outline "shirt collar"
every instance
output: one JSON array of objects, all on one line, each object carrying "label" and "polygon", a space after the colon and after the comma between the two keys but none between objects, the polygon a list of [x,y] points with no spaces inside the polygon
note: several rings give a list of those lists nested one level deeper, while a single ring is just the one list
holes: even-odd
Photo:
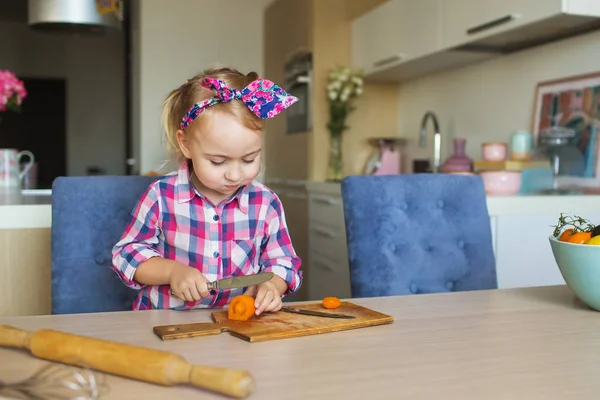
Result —
[{"label": "shirt collar", "polygon": [[[193,197],[198,196],[203,199],[206,198],[202,195],[197,193],[191,183],[190,174],[190,166],[188,161],[183,161],[178,168],[177,178],[175,188],[175,197],[179,203],[189,202]],[[236,201],[241,212],[248,213],[249,201],[250,184],[249,184],[239,189],[230,199],[229,198],[226,202]]]}]

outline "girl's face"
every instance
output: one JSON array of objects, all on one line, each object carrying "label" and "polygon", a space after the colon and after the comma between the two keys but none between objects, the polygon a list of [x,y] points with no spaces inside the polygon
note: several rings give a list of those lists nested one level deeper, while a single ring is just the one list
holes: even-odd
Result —
[{"label": "girl's face", "polygon": [[249,183],[257,177],[260,171],[260,166],[262,143],[262,133],[251,130],[240,124],[234,116],[225,112],[215,111],[198,126],[190,126],[187,132],[177,131],[177,139],[184,156],[192,161],[193,170],[197,178],[195,185],[199,191],[215,204],[230,197],[239,188]]}]

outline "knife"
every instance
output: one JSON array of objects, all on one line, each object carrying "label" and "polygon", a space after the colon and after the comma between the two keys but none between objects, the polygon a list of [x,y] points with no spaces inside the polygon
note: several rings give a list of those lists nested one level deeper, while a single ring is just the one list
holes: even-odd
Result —
[{"label": "knife", "polygon": [[287,306],[281,308],[281,310],[286,312],[306,315],[315,316],[334,318],[347,319],[354,319],[356,316],[349,315],[329,313],[321,312],[317,311],[300,309]]},{"label": "knife", "polygon": [[[207,283],[208,290],[218,290],[238,288],[242,288],[248,286],[256,285],[265,282],[269,280],[274,276],[274,272],[267,272],[265,273],[261,273],[243,276],[239,276],[217,280],[217,281]],[[170,293],[174,296],[174,292],[171,289]]]}]

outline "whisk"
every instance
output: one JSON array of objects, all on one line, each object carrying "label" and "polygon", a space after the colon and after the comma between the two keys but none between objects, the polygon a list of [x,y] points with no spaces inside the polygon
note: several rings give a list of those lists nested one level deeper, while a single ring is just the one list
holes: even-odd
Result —
[{"label": "whisk", "polygon": [[22,381],[13,383],[8,383],[0,381],[0,395],[18,399],[51,400],[94,400],[98,399],[107,392],[108,388],[105,382],[98,379],[98,375],[87,369],[83,368],[75,368],[69,367],[59,364],[49,364],[39,370],[32,376]]}]

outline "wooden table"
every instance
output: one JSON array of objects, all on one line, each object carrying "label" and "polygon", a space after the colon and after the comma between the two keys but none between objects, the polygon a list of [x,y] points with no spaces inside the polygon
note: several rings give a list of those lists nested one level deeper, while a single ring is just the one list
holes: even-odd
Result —
[{"label": "wooden table", "polygon": [[[52,316],[0,318],[0,323],[33,331],[44,327],[151,347],[181,354],[192,363],[247,369],[252,371],[257,387],[251,399],[491,399],[599,399],[600,392],[600,313],[589,309],[575,298],[566,286],[361,299],[354,302],[394,316],[397,321],[389,325],[270,342],[248,343],[224,333],[216,336],[162,342],[151,332],[154,325],[210,320],[206,310],[188,312],[154,311]],[[109,376],[110,393],[107,398],[126,399],[162,399],[178,397],[182,399],[215,399],[224,397],[187,387],[167,388]],[[45,363],[19,351],[0,349],[0,378],[9,382],[26,377]]]}]

